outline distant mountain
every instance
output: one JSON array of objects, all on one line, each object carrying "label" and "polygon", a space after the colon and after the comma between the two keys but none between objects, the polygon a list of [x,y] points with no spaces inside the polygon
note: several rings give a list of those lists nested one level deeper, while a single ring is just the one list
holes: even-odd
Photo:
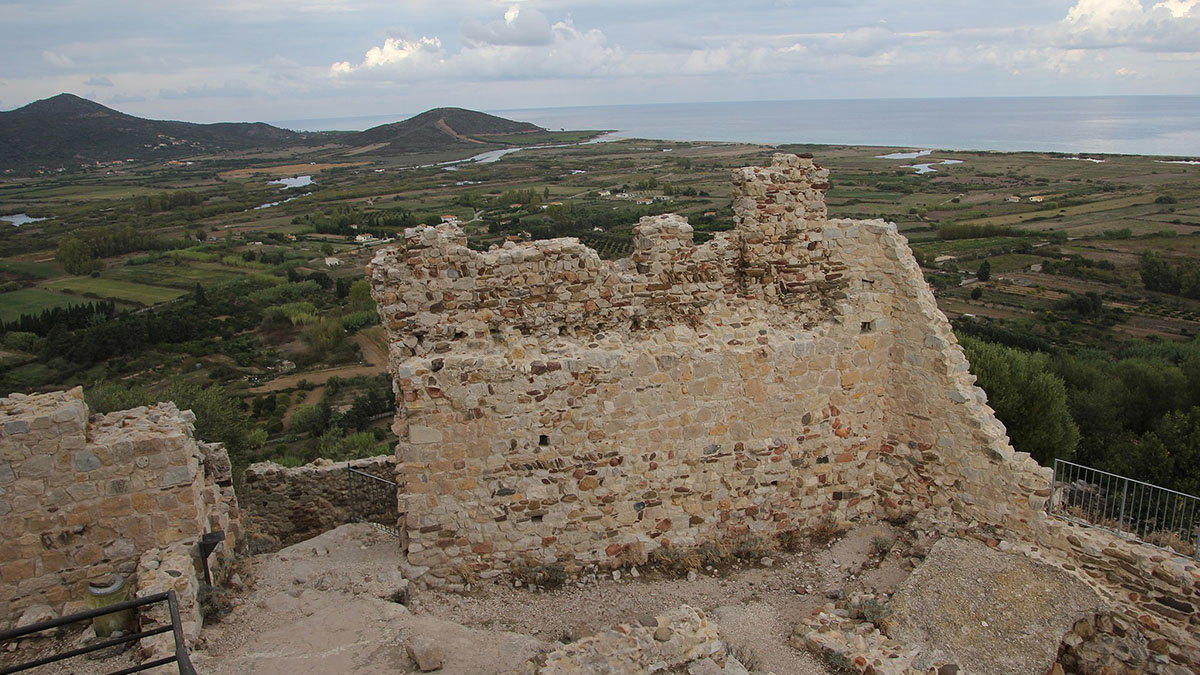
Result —
[{"label": "distant mountain", "polygon": [[530,123],[514,121],[488,114],[459,108],[437,108],[403,121],[379,126],[341,138],[339,142],[359,146],[386,145],[377,152],[411,152],[438,151],[460,147],[505,144],[507,137],[543,132],[544,129]]},{"label": "distant mountain", "polygon": [[240,150],[254,147],[283,145],[301,140],[303,135],[263,123],[234,123],[200,124],[184,122],[149,120],[128,115],[71,94],[64,93],[6,112],[0,112],[0,167],[61,166],[76,166],[81,163],[131,158],[163,158],[225,150]]}]

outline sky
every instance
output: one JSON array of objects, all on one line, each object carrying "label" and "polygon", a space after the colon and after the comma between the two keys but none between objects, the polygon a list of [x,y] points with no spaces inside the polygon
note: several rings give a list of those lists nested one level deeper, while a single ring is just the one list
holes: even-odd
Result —
[{"label": "sky", "polygon": [[441,105],[484,110],[645,103],[855,98],[1200,94],[1200,0],[838,0],[385,0],[204,0],[1,0],[0,7],[0,111],[68,91],[140,117],[194,121],[271,121],[416,113]]}]

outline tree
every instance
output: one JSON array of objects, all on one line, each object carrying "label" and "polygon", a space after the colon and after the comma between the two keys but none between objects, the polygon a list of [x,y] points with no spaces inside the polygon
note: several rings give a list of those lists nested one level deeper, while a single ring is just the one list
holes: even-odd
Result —
[{"label": "tree", "polygon": [[983,292],[981,288],[976,287],[971,291],[970,295],[971,299],[975,300],[979,300],[982,296]]},{"label": "tree", "polygon": [[346,335],[340,321],[336,318],[326,317],[310,325],[305,334],[305,339],[318,357],[323,357],[337,350],[346,343]]},{"label": "tree", "polygon": [[207,305],[207,300],[203,286],[198,282],[197,282],[193,293],[194,301],[197,305]]},{"label": "tree", "polygon": [[1067,392],[1063,381],[1051,372],[1049,357],[1039,352],[1029,352],[964,337],[962,343],[980,387],[987,391],[989,402],[997,416],[1007,427],[1011,443],[1016,450],[1027,452],[1043,465],[1049,464],[1056,458],[1068,458],[1074,453],[1080,434],[1067,406]]},{"label": "tree", "polygon": [[55,255],[55,259],[60,262],[68,273],[75,275],[85,275],[96,269],[94,258],[91,248],[88,244],[78,237],[72,235],[64,237],[59,240]]},{"label": "tree", "polygon": [[1140,261],[1140,275],[1144,285],[1147,290],[1176,294],[1180,292],[1180,281],[1179,277],[1167,262],[1150,250],[1146,250],[1143,254]]},{"label": "tree", "polygon": [[353,310],[370,309],[375,307],[374,301],[370,294],[370,282],[365,278],[360,278],[351,285],[349,292],[349,308]]},{"label": "tree", "polygon": [[989,281],[991,274],[991,266],[989,261],[985,259],[980,265],[977,271],[976,276],[979,281]]}]

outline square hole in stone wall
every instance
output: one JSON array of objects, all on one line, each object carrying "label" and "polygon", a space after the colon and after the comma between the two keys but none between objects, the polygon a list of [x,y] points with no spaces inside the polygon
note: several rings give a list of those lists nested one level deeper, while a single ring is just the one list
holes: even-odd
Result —
[{"label": "square hole in stone wall", "polygon": [[538,441],[539,446],[549,446],[549,439],[548,435],[539,435],[539,443]]},{"label": "square hole in stone wall", "polygon": [[860,331],[863,333],[868,333],[873,332],[874,328],[874,321],[865,321],[860,323]]}]

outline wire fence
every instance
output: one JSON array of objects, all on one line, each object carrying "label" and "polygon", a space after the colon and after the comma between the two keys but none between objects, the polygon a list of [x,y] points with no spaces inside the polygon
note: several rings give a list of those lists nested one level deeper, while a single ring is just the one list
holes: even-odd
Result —
[{"label": "wire fence", "polygon": [[400,537],[397,483],[353,468],[347,465],[348,492],[351,521],[368,523],[385,532]]},{"label": "wire fence", "polygon": [[1143,482],[1065,461],[1056,459],[1050,500],[1048,506],[1049,514],[1069,521],[1110,531],[1177,554],[1200,560],[1200,498]]}]

